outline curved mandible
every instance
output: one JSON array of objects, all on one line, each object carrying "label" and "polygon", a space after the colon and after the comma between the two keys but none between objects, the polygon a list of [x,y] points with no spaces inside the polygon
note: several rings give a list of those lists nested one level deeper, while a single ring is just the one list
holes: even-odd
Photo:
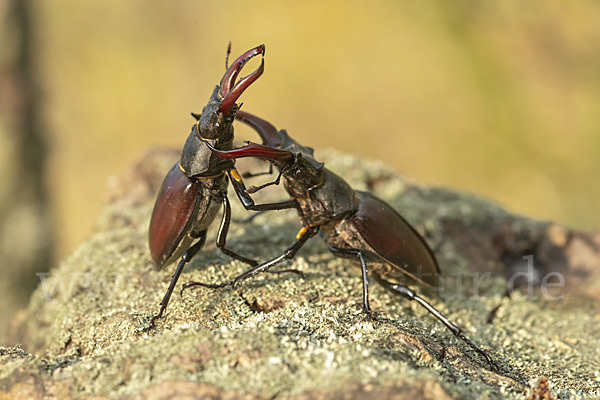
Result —
[{"label": "curved mandible", "polygon": [[[249,50],[236,59],[228,69],[221,80],[219,94],[223,101],[220,106],[220,111],[227,113],[231,112],[236,101],[246,88],[259,78],[264,71],[264,59],[265,47],[264,44]],[[259,67],[253,72],[247,76],[242,78],[234,84],[245,63],[258,54],[262,54],[263,58]]]},{"label": "curved mandible", "polygon": [[253,128],[260,136],[264,144],[274,148],[280,148],[283,143],[283,139],[274,126],[269,122],[254,115],[244,111],[239,110],[236,115],[236,119],[237,119]]},{"label": "curved mandible", "polygon": [[268,161],[272,161],[276,163],[287,164],[293,161],[294,155],[292,152],[271,147],[255,143],[250,143],[245,146],[231,150],[219,150],[212,146],[213,145],[206,140],[206,144],[212,152],[215,155],[220,158],[229,159],[234,159],[248,157],[254,157],[263,159]]}]

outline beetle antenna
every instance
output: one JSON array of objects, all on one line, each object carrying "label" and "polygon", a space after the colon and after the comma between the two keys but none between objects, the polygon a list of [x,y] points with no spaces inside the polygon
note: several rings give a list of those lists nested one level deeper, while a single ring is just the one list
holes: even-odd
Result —
[{"label": "beetle antenna", "polygon": [[229,56],[231,52],[231,41],[229,41],[228,44],[226,54],[225,65],[226,63],[226,71],[229,68],[228,63]]}]

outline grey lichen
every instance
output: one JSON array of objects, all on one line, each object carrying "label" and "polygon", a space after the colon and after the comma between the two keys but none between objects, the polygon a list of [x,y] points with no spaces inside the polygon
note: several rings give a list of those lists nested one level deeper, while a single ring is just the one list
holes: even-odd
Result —
[{"label": "grey lichen", "polygon": [[[599,311],[600,237],[514,215],[482,199],[446,189],[422,187],[402,179],[378,164],[334,152],[318,154],[332,170],[340,172],[358,189],[371,190],[399,210],[430,242],[447,277],[439,296],[429,297],[436,308],[464,329],[466,335],[490,353],[500,368],[492,371],[485,361],[420,307],[371,284],[372,307],[378,312],[375,323],[365,319],[361,309],[361,271],[350,261],[333,257],[316,237],[284,268],[295,268],[304,274],[262,274],[235,289],[192,290],[173,296],[166,314],[152,331],[146,329],[168,284],[173,265],[162,271],[154,270],[147,249],[147,227],[156,191],[175,154],[155,150],[110,185],[109,202],[99,220],[96,233],[48,275],[43,275],[28,309],[22,312],[11,330],[23,348],[0,348],[0,396],[16,397],[27,393],[40,398],[102,396],[113,398],[164,398],[182,396],[201,398],[384,398],[523,398],[541,377],[547,377],[551,389],[563,399],[600,395]],[[293,240],[300,224],[293,210],[258,215],[251,223],[233,223],[227,241],[239,253],[262,260],[280,254]],[[214,247],[214,229],[204,250],[194,258],[179,281],[222,282],[244,271],[247,266],[224,256]],[[534,273],[542,277],[554,272],[562,274],[566,284],[554,287],[550,298],[539,285],[519,289],[506,296],[511,276],[528,269],[527,256],[532,255]],[[286,194],[274,188],[264,199],[282,198]],[[246,212],[234,202],[234,216],[244,218]],[[265,168],[252,163],[249,168]]]}]

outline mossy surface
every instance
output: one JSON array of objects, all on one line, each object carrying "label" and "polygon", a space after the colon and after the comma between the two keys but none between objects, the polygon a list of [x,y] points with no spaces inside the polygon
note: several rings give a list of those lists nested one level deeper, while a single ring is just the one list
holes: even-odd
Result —
[{"label": "mossy surface", "polygon": [[[330,151],[317,154],[332,169],[349,180],[355,188],[374,192],[405,216],[429,241],[446,276],[439,294],[428,297],[443,314],[463,328],[465,335],[491,355],[500,368],[494,369],[417,304],[393,295],[374,283],[370,286],[371,304],[377,313],[376,322],[366,321],[361,310],[361,270],[350,260],[334,258],[320,238],[312,238],[293,261],[281,267],[298,269],[302,274],[262,274],[234,289],[197,289],[174,295],[166,313],[153,331],[146,330],[166,289],[174,266],[158,272],[152,266],[147,247],[147,228],[156,190],[176,154],[153,151],[111,184],[108,203],[98,222],[96,233],[47,276],[40,276],[41,282],[30,303],[13,324],[11,335],[22,343],[21,348],[0,348],[0,398],[71,398],[75,397],[142,398],[194,397],[199,398],[408,398],[525,398],[542,376],[547,378],[553,397],[576,398],[600,396],[600,250],[600,236],[572,231],[565,227],[514,215],[482,199],[443,188],[423,187],[398,177],[379,164]],[[293,240],[300,224],[294,210],[262,214],[249,223],[232,223],[227,245],[239,253],[262,260],[279,255]],[[180,278],[180,284],[188,281],[223,282],[246,270],[247,266],[224,256],[214,245],[216,222],[204,250],[193,259]],[[530,285],[520,279],[520,288],[507,295],[512,277],[520,273],[541,284]],[[276,188],[262,197],[266,201],[286,196]],[[235,217],[243,218],[246,212],[233,200]],[[245,167],[259,170],[265,166],[252,162]]]}]

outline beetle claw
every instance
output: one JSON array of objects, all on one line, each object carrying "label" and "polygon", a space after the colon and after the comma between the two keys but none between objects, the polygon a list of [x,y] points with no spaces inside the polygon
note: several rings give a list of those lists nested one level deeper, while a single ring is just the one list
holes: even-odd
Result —
[{"label": "beetle claw", "polygon": [[468,345],[476,352],[486,359],[490,367],[490,371],[495,371],[493,370],[499,371],[500,369],[498,365],[493,359],[490,355],[488,355],[485,351],[481,349],[473,343],[461,333],[460,332],[457,336],[457,337],[462,340]]}]

